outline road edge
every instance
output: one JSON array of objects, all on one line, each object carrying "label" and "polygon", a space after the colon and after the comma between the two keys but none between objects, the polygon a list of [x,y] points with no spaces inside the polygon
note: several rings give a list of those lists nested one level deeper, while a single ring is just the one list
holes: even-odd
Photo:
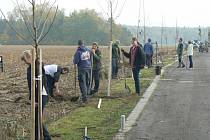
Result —
[{"label": "road edge", "polygon": [[139,118],[148,102],[155,89],[156,88],[161,76],[162,75],[163,75],[166,69],[167,68],[175,64],[178,61],[176,61],[163,67],[161,71],[161,75],[156,75],[151,84],[146,90],[143,95],[143,98],[140,99],[133,110],[132,111],[127,118],[125,124],[125,129],[123,131],[119,130],[119,131],[113,139],[114,140],[125,140],[125,134],[132,129],[132,127],[136,125],[136,122],[138,118]]}]

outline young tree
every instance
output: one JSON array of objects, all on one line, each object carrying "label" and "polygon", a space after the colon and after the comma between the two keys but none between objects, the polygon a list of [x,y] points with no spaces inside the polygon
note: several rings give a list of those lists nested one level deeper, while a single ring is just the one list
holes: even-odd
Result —
[{"label": "young tree", "polygon": [[[46,37],[50,30],[52,26],[55,19],[56,14],[58,10],[58,6],[55,7],[56,0],[54,2],[50,2],[50,0],[40,0],[37,2],[39,0],[23,0],[20,5],[20,0],[16,0],[16,6],[12,15],[11,13],[9,18],[10,18],[18,23],[24,23],[25,27],[23,27],[27,30],[27,34],[16,30],[22,28],[19,26],[14,26],[11,21],[7,18],[0,8],[1,15],[2,14],[10,28],[14,31],[15,35],[22,39],[22,40],[26,42],[26,44],[31,45],[34,47],[35,51],[32,55],[33,60],[31,65],[32,67],[32,82],[31,87],[32,91],[31,96],[31,114],[32,124],[31,139],[34,140],[36,136],[35,135],[35,94],[37,94],[35,91],[35,84],[37,80],[39,84],[37,84],[39,88],[38,93],[38,119],[38,124],[39,128],[38,135],[38,139],[43,139],[42,118],[42,66],[41,51],[39,51],[39,45],[42,40]],[[35,65],[35,60],[39,62],[40,65]],[[39,77],[35,77],[35,73],[40,76]],[[26,4],[25,5],[25,1],[28,3]]]}]

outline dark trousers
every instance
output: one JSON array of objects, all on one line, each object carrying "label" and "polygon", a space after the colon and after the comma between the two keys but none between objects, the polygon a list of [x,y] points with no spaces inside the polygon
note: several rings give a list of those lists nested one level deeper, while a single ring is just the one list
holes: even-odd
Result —
[{"label": "dark trousers", "polygon": [[135,83],[135,89],[137,94],[140,95],[140,76],[139,78],[140,68],[138,67],[136,68],[132,68],[133,75]]},{"label": "dark trousers", "polygon": [[82,92],[82,100],[83,102],[87,101],[87,95],[91,94],[90,93],[90,76],[91,70],[89,69],[78,69],[78,78],[81,94]]},{"label": "dark trousers", "polygon": [[[39,115],[38,111],[38,107],[35,107],[35,140],[39,140],[38,137],[38,130],[39,132],[38,123],[38,115]],[[41,124],[43,125],[43,132],[44,140],[51,140],[51,138],[47,129],[44,125],[45,124]],[[43,115],[43,111],[45,107],[45,105],[46,105],[48,100],[48,96],[42,96],[42,113]]]},{"label": "dark trousers", "polygon": [[187,56],[189,57],[189,60],[190,64],[189,68],[193,68],[193,64],[192,55]]},{"label": "dark trousers", "polygon": [[[100,69],[98,70],[93,70],[92,81],[93,84],[93,80],[95,84],[94,87],[94,91],[98,92],[100,80]],[[92,87],[92,86],[91,84],[91,89]]]},{"label": "dark trousers", "polygon": [[152,55],[150,54],[146,54],[146,64],[149,68],[151,66],[152,62]]},{"label": "dark trousers", "polygon": [[112,78],[117,77],[118,71],[118,59],[116,58],[112,58]]},{"label": "dark trousers", "polygon": [[181,55],[178,56],[179,66],[178,64],[179,67],[184,66],[186,65],[184,63]]},{"label": "dark trousers", "polygon": [[51,96],[53,96],[53,90],[55,82],[54,78],[49,75],[46,74],[47,81],[47,85],[50,97]]}]

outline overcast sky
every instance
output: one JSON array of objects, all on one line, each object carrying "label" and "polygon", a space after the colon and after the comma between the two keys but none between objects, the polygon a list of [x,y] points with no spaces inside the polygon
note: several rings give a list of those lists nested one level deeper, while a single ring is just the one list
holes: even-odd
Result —
[{"label": "overcast sky", "polygon": [[[145,14],[145,18],[146,26],[161,26],[163,21],[163,26],[176,26],[176,20],[179,27],[184,27],[182,26],[191,27],[196,27],[200,26],[205,27],[210,26],[210,0],[144,0]],[[141,5],[140,12],[140,24],[143,25],[143,0],[126,0],[124,7],[122,8],[123,4],[125,0],[116,0],[112,0],[114,9],[117,2],[118,1],[118,7],[114,13],[114,17],[117,17],[122,9],[120,16],[116,20],[117,23],[129,25],[137,25],[138,22],[139,8]],[[72,11],[86,8],[91,9],[95,9],[99,13],[103,14],[103,16],[107,17],[108,10],[108,6],[107,2],[108,0],[57,0],[57,5],[59,5],[59,8],[64,8],[66,13],[67,14]],[[0,8],[5,12],[12,9],[14,5],[15,0],[0,0]],[[17,0],[21,3],[23,1],[27,2],[27,0]],[[41,0],[37,0],[38,3]],[[51,0],[52,2],[55,0]]]}]

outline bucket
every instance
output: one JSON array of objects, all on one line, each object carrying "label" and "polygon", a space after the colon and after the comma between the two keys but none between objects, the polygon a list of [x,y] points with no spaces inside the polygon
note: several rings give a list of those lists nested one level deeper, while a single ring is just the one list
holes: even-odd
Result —
[{"label": "bucket", "polygon": [[159,66],[157,66],[156,65],[155,70],[156,75],[160,75],[161,73],[161,68],[163,67]]}]

